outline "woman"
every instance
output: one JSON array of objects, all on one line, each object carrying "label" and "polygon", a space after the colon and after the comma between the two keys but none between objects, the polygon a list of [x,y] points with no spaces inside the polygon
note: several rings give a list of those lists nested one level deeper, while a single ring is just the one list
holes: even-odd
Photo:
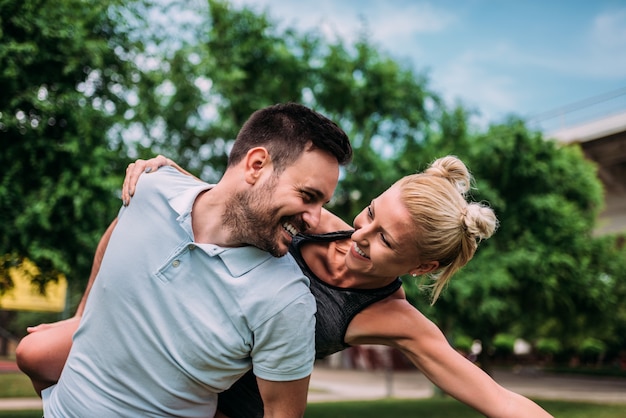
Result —
[{"label": "woman", "polygon": [[[489,417],[550,417],[548,413],[531,401],[502,387],[452,348],[439,328],[407,301],[398,277],[407,274],[414,276],[429,275],[434,279],[432,286],[433,304],[454,273],[472,258],[480,241],[490,237],[497,227],[497,220],[492,209],[478,203],[468,203],[464,197],[471,183],[471,177],[465,165],[456,157],[448,156],[435,161],[425,172],[404,177],[375,199],[354,220],[354,229],[330,212],[324,212],[318,228],[306,235],[296,236],[289,251],[311,281],[311,290],[317,301],[316,352],[319,359],[352,346],[366,344],[383,344],[398,349],[435,384],[450,395]],[[254,376],[250,373],[220,396],[219,415],[233,418],[262,416],[263,411]],[[128,203],[139,175],[167,164],[180,168],[170,160],[160,156],[147,161],[139,160],[127,170],[122,197]],[[52,367],[25,346],[18,359],[26,372]],[[69,347],[66,333],[57,339],[60,346]],[[48,380],[52,381],[60,372],[48,370]]]}]

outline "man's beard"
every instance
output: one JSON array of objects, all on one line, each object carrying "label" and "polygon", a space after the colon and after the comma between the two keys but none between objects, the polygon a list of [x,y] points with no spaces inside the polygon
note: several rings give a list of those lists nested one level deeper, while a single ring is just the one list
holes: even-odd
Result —
[{"label": "man's beard", "polygon": [[226,203],[226,208],[222,220],[224,227],[229,228],[231,233],[231,238],[237,242],[251,245],[268,252],[275,257],[280,257],[286,254],[286,250],[282,250],[278,244],[278,240],[282,229],[282,221],[277,217],[278,207],[272,207],[272,195],[277,183],[278,178],[272,177],[267,183],[251,191],[235,193]]}]

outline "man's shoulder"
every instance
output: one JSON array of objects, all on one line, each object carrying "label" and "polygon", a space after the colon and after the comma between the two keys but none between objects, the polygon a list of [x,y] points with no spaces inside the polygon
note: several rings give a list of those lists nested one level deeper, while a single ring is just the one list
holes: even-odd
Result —
[{"label": "man's shoulder", "polygon": [[212,188],[213,185],[199,180],[191,176],[183,174],[171,167],[163,167],[153,173],[145,174],[140,177],[134,198],[141,199],[154,203],[155,196],[161,196],[165,201],[169,201],[171,205],[177,209],[183,210],[189,203],[187,200],[193,200],[200,191]]},{"label": "man's shoulder", "polygon": [[[240,275],[234,281],[234,285],[238,294],[238,302],[251,322],[258,325],[294,303],[305,304],[314,307],[315,302],[309,288],[310,284],[309,280],[303,273],[291,255],[288,254],[279,258],[270,255],[259,250],[259,258],[254,262],[240,263],[238,268],[245,268],[245,272],[239,271]],[[306,310],[301,311],[304,315]]]},{"label": "man's shoulder", "polygon": [[203,185],[208,185],[208,183],[203,182],[191,176],[186,175],[171,167],[161,167],[156,172],[143,175],[140,178],[137,187],[139,191],[140,186],[161,190],[168,191],[172,193],[176,193],[191,187]]}]

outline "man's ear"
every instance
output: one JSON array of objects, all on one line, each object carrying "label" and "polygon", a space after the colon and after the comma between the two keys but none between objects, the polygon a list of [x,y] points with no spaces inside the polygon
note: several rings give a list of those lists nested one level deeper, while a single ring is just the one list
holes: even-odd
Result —
[{"label": "man's ear", "polygon": [[245,170],[245,181],[250,184],[255,184],[263,174],[265,172],[272,169],[271,158],[266,148],[262,147],[256,147],[249,150],[244,158]]}]

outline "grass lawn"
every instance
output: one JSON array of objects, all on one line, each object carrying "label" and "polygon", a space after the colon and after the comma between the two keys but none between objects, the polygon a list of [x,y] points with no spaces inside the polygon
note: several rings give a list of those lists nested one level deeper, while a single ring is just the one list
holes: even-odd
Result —
[{"label": "grass lawn", "polygon": [[37,397],[36,393],[33,388],[29,378],[24,373],[16,373],[11,372],[7,373],[0,373],[0,398],[25,397]]},{"label": "grass lawn", "polygon": [[[451,398],[434,398],[421,400],[388,400],[357,402],[327,403],[315,403],[308,406],[304,418],[384,418],[388,417],[399,418],[419,417],[432,418],[479,418],[484,416]],[[609,405],[559,401],[536,401],[556,418],[621,418],[626,417],[626,405]]]},{"label": "grass lawn", "polygon": [[[309,405],[305,414],[305,418],[411,418],[417,417],[434,418],[479,418],[483,416],[452,399],[446,398],[442,399],[410,400],[389,400],[358,402],[313,403]],[[626,405],[606,405],[586,403],[554,401],[539,401],[539,404],[547,410],[556,418],[622,418],[626,416]],[[0,411],[0,418],[41,418],[43,411]]]},{"label": "grass lawn", "polygon": [[40,410],[36,411],[0,411],[0,418],[42,418],[42,412],[43,411]]},{"label": "grass lawn", "polygon": [[[385,418],[389,417],[398,418],[420,417],[431,418],[479,418],[483,416],[468,407],[450,398],[435,398],[422,400],[390,400],[349,402],[315,403],[309,404],[304,418]],[[558,401],[548,401],[538,400],[539,404],[556,418],[621,418],[626,417],[626,404],[620,405],[613,405]],[[30,397],[35,396],[34,392],[27,377],[20,373],[1,373],[0,378],[0,398],[13,397]],[[0,411],[0,418],[41,418],[42,414],[41,410],[33,411]]]}]

